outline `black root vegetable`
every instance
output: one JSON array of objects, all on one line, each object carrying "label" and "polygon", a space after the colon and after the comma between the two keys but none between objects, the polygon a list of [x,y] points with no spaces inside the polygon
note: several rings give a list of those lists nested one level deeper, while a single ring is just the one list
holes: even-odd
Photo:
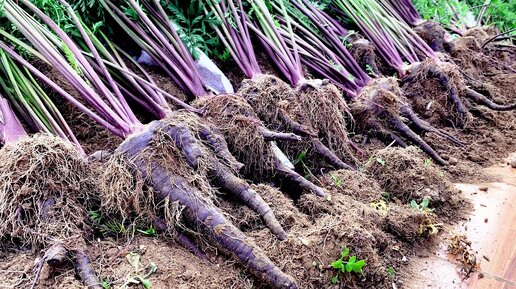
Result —
[{"label": "black root vegetable", "polygon": [[[160,139],[159,134],[167,134],[177,145],[179,141],[185,140],[180,149],[184,154],[187,150],[195,156],[195,148],[188,145],[188,138],[177,138],[181,136],[185,137],[178,126],[166,121],[154,121],[144,131],[129,138],[120,145],[114,154],[123,154],[136,167],[148,184],[153,190],[156,198],[161,202],[175,203],[181,206],[181,218],[185,220],[183,225],[201,233],[221,250],[229,253],[258,278],[274,288],[298,288],[293,278],[285,274],[266,256],[264,252],[224,217],[218,208],[196,188],[192,182],[184,176],[176,174],[168,167],[167,161],[172,159],[155,158],[153,150],[159,149],[154,142]],[[188,161],[195,161],[193,158]]]},{"label": "black root vegetable", "polygon": [[469,113],[470,103],[485,106],[493,110],[500,111],[504,111],[516,109],[516,103],[505,105],[495,103],[482,94],[475,91],[467,86],[464,78],[458,68],[453,64],[441,61],[435,61],[428,59],[415,66],[407,76],[402,81],[402,87],[406,95],[411,101],[416,111],[427,117],[436,121],[440,119],[450,120],[450,116],[453,116],[452,125],[464,128],[471,119],[471,114]]},{"label": "black root vegetable", "polygon": [[[210,122],[215,124],[224,135],[229,144],[231,150],[242,161],[246,164],[245,173],[256,179],[265,180],[269,180],[277,175],[287,178],[303,188],[320,196],[324,196],[325,194],[323,189],[310,182],[283,163],[280,157],[278,150],[271,141],[277,141],[298,143],[303,139],[297,135],[290,133],[278,133],[267,129],[258,118],[253,109],[243,97],[233,94],[231,95],[220,95],[203,99],[197,104],[203,107],[204,115]],[[318,139],[314,139],[313,144],[317,143],[318,147],[321,151],[325,150],[327,155],[333,158],[334,162],[343,162],[326,148]]]},{"label": "black root vegetable", "polygon": [[439,164],[443,165],[448,164],[434,150],[431,146],[427,143],[406,124],[401,116],[404,116],[416,123],[416,126],[425,131],[434,132],[447,139],[456,143],[460,144],[460,141],[449,135],[431,126],[419,118],[411,109],[408,104],[403,102],[401,96],[402,95],[395,79],[389,78],[373,79],[368,86],[364,88],[358,97],[350,106],[353,113],[357,121],[357,126],[360,130],[378,134],[390,137],[404,147],[405,144],[402,138],[406,139],[418,146],[433,159]]},{"label": "black root vegetable", "polygon": [[0,236],[18,240],[36,250],[46,248],[46,253],[38,267],[33,285],[35,285],[44,262],[52,266],[63,266],[70,257],[81,261],[76,263],[76,270],[84,283],[89,288],[101,288],[95,273],[87,261],[89,257],[80,249],[84,246],[84,234],[91,231],[87,223],[87,202],[95,198],[94,193],[94,184],[91,171],[85,159],[74,145],[54,136],[46,134],[38,134],[31,137],[25,137],[15,142],[7,144],[0,151]]},{"label": "black root vegetable", "polygon": [[270,75],[260,75],[250,80],[244,80],[238,93],[247,100],[258,116],[265,124],[269,128],[276,131],[292,132],[305,137],[305,141],[301,143],[282,143],[281,146],[289,156],[294,158],[302,151],[312,152],[321,157],[329,164],[337,168],[353,168],[355,160],[349,150],[349,142],[347,135],[344,116],[347,112],[347,107],[338,90],[331,85],[327,85],[317,88],[310,85],[304,85],[297,91],[277,77]]}]

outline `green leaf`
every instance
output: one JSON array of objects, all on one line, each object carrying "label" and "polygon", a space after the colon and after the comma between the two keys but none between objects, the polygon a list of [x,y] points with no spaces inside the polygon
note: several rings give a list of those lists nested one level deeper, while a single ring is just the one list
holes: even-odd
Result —
[{"label": "green leaf", "polygon": [[303,152],[300,152],[294,161],[294,165],[299,164],[297,163],[302,163],[304,160],[306,156],[306,151],[301,151]]},{"label": "green leaf", "polygon": [[385,166],[386,163],[385,160],[382,159],[377,157],[376,160],[376,161],[382,165],[383,166]]},{"label": "green leaf", "polygon": [[396,273],[393,267],[388,267],[386,270],[387,274],[392,278],[394,278],[396,275]]},{"label": "green leaf", "polygon": [[352,258],[351,256],[348,262],[349,263],[353,264],[353,262],[354,264],[357,258],[356,256],[352,256]]},{"label": "green leaf", "polygon": [[[349,273],[350,272],[353,270],[353,264],[351,263],[347,263],[345,266],[345,271]],[[342,271],[344,272],[344,267]]]},{"label": "green leaf", "polygon": [[332,268],[337,269],[343,268],[343,262],[340,258],[339,260],[337,260],[331,263]]},{"label": "green leaf", "polygon": [[410,202],[410,206],[415,209],[419,209],[419,206],[415,200],[413,200]]},{"label": "green leaf", "polygon": [[342,258],[343,259],[347,258],[349,255],[350,250],[349,249],[348,247],[344,247],[342,250],[341,254]]},{"label": "green leaf", "polygon": [[148,264],[149,270],[147,274],[147,276],[148,276],[156,272],[158,268],[156,264],[154,262],[150,262],[149,266]]},{"label": "green leaf", "polygon": [[338,276],[338,274],[336,275],[332,278],[332,283],[335,284],[339,283]]},{"label": "green leaf", "polygon": [[428,208],[429,202],[429,198],[424,198],[422,202],[421,201],[421,206],[423,209]]},{"label": "green leaf", "polygon": [[354,265],[353,271],[356,273],[359,273],[366,264],[365,260],[362,259],[362,260],[357,261]]},{"label": "green leaf", "polygon": [[151,283],[149,279],[145,279],[141,278],[140,281],[142,285],[143,285],[145,289],[150,289],[151,287]]}]

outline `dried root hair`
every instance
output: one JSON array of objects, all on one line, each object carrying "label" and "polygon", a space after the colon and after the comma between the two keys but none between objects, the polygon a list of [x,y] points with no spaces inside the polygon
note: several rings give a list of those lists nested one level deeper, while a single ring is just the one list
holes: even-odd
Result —
[{"label": "dried root hair", "polygon": [[87,222],[87,202],[94,198],[94,183],[92,171],[83,156],[74,145],[50,134],[37,134],[6,145],[0,151],[0,236],[8,237],[19,240],[35,249],[57,242],[66,243],[80,242],[85,231],[90,231]]},{"label": "dried root hair", "polygon": [[263,74],[256,77],[251,80],[244,80],[238,94],[245,98],[253,108],[260,119],[264,121],[269,129],[280,131],[289,131],[285,124],[278,116],[280,109],[288,112],[290,105],[291,107],[296,100],[295,90],[288,84],[276,76]]},{"label": "dried root hair", "polygon": [[350,141],[348,137],[346,117],[351,123],[353,120],[349,108],[344,99],[341,92],[334,84],[326,84],[319,87],[309,87],[298,92],[298,98],[299,104],[296,108],[296,114],[300,120],[305,120],[300,123],[308,123],[318,132],[320,140],[341,159],[346,160],[350,163],[356,163],[349,148]]},{"label": "dried root hair", "polygon": [[[212,158],[216,158],[204,146],[195,129],[202,125],[198,121],[198,117],[188,112],[180,111],[161,121],[167,124],[156,130],[150,145],[140,152],[140,157],[158,162],[168,172],[171,179],[178,178],[187,180],[188,184],[196,188],[197,197],[204,202],[213,203],[215,199],[215,189],[209,184],[208,175]],[[141,224],[153,224],[157,219],[162,217],[167,227],[167,233],[174,235],[176,226],[187,229],[181,215],[184,208],[176,202],[170,202],[168,198],[162,201],[158,201],[153,190],[145,186],[146,181],[131,162],[131,160],[120,154],[115,154],[107,163],[101,179],[102,210],[108,214],[114,215],[124,221]],[[201,156],[197,161],[197,168],[192,168],[185,157],[183,151],[177,147],[175,141],[162,127],[175,126],[188,127],[194,137],[197,147],[202,150]],[[153,161],[145,161],[150,165]],[[148,171],[153,170],[149,166]]]},{"label": "dried root hair", "polygon": [[276,174],[274,165],[275,159],[271,144],[265,140],[260,130],[264,126],[252,108],[245,99],[235,94],[228,94],[204,98],[198,101],[197,105],[203,107],[204,115],[211,123],[215,124],[224,136],[232,153],[237,157],[237,159],[245,164],[243,173],[257,179],[269,179]]},{"label": "dried root hair", "polygon": [[135,223],[140,222],[147,224],[151,224],[156,217],[154,197],[153,192],[148,190],[144,185],[144,181],[142,176],[125,156],[120,154],[114,154],[106,163],[99,167],[99,179],[100,209],[101,215],[110,218],[119,218],[122,223],[130,220]]},{"label": "dried root hair", "polygon": [[382,190],[379,184],[373,179],[368,176],[364,173],[359,171],[342,169],[343,170],[332,171],[325,174],[319,178],[322,184],[326,189],[334,194],[343,194],[352,197],[356,200],[368,203],[382,199]]},{"label": "dried root hair", "polygon": [[420,201],[426,196],[431,197],[431,204],[437,201],[445,201],[455,191],[452,184],[449,180],[432,162],[429,158],[425,158],[420,149],[416,147],[411,146],[406,148],[387,148],[377,151],[371,159],[363,166],[368,174],[379,183],[382,188],[393,197],[399,199],[405,204],[414,199]]},{"label": "dried root hair", "polygon": [[360,130],[368,130],[372,129],[381,132],[386,128],[390,126],[390,119],[400,117],[400,109],[403,104],[404,99],[400,98],[402,94],[395,78],[375,78],[367,86],[363,88],[356,100],[350,105],[351,112],[355,116],[357,128]]},{"label": "dried root hair", "polygon": [[466,92],[467,88],[464,78],[456,65],[454,64],[442,61],[435,62],[434,60],[428,59],[424,61],[409,75],[410,81],[404,82],[403,89],[405,94],[411,101],[413,109],[432,123],[450,122],[454,126],[464,127],[472,120],[472,116],[467,110],[462,100]]}]

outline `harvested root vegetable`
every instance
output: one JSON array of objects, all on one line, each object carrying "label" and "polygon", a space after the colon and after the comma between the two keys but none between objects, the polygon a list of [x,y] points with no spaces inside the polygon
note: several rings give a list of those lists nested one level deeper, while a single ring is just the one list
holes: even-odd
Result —
[{"label": "harvested root vegetable", "polygon": [[[88,258],[83,251],[85,234],[92,230],[87,223],[87,204],[96,198],[91,170],[79,150],[72,144],[57,137],[46,134],[38,134],[31,137],[24,137],[15,142],[9,143],[0,150],[0,236],[9,238],[29,246],[34,250],[49,248],[50,251],[56,245],[66,248],[63,254],[82,261],[75,263],[75,268],[85,285],[91,288],[100,288],[97,276],[88,264]],[[52,262],[56,254],[46,254],[41,262],[57,265],[65,262]],[[36,276],[34,282],[38,281]]]},{"label": "harvested root vegetable", "polygon": [[[400,98],[401,92],[394,78],[373,79],[368,86],[363,89],[357,99],[350,105],[351,110],[357,121],[358,128],[362,130],[367,130],[371,133],[375,133],[392,139],[402,146],[407,146],[402,139],[402,136],[418,146],[438,163],[443,165],[447,162],[439,156],[429,144],[428,144],[405,123],[401,113],[405,112],[413,120],[419,120],[417,116],[413,114],[405,102]],[[425,130],[433,132],[437,132],[443,136],[453,140],[454,138],[428,125]]]},{"label": "harvested root vegetable", "polygon": [[198,104],[203,107],[205,117],[220,129],[229,143],[230,148],[242,162],[246,164],[245,173],[261,180],[269,180],[276,176],[287,178],[293,181],[302,188],[321,196],[325,194],[323,190],[297,173],[281,160],[281,156],[271,141],[279,141],[291,143],[297,143],[302,141],[301,137],[291,133],[278,133],[267,129],[258,118],[249,104],[244,99],[237,95],[219,95],[200,100]]},{"label": "harvested root vegetable", "polygon": [[464,78],[456,65],[446,62],[427,59],[414,67],[410,73],[402,81],[405,94],[412,102],[416,111],[435,122],[440,120],[449,121],[454,126],[465,127],[472,118],[469,112],[471,105],[463,100],[468,100],[473,104],[485,106],[493,110],[503,111],[516,109],[516,103],[505,105],[501,105],[496,103],[479,93],[468,87]]},{"label": "harvested root vegetable", "polygon": [[[183,111],[177,111],[164,120],[166,124],[158,130],[154,140],[163,151],[169,151],[169,156],[163,155],[164,159],[177,164],[169,169],[184,178],[190,179],[190,183],[196,183],[198,187],[205,195],[205,199],[214,200],[215,191],[211,188],[211,183],[228,190],[237,199],[261,216],[267,226],[281,239],[286,238],[286,233],[276,219],[270,207],[261,197],[246,181],[239,178],[235,170],[241,167],[237,161],[232,157],[223,138],[215,128],[207,124],[194,114]],[[155,217],[152,213],[154,204],[152,200],[147,200],[143,191],[139,185],[132,191],[124,192],[126,184],[131,183],[121,179],[112,183],[108,180],[119,179],[117,170],[113,170],[114,174],[108,173],[104,175],[104,189],[106,197],[105,203],[110,205],[119,215],[124,216],[124,210],[147,212],[147,222],[152,222]],[[124,159],[124,155],[115,155],[112,168],[116,168],[117,159]],[[175,217],[167,222],[170,228],[174,222]],[[134,173],[122,173],[130,179]],[[218,139],[216,146],[212,146],[214,139]],[[131,194],[130,198],[125,198],[124,194]],[[136,184],[141,184],[137,180]],[[228,154],[231,158],[227,159]]]},{"label": "harvested root vegetable", "polygon": [[279,131],[293,132],[307,139],[301,143],[284,143],[282,146],[290,157],[295,158],[302,152],[307,152],[307,156],[320,156],[329,164],[336,168],[354,168],[355,160],[349,149],[350,144],[347,136],[346,123],[344,116],[347,110],[347,106],[337,88],[331,85],[327,84],[317,88],[308,83],[303,85],[298,92],[276,76],[268,75],[259,75],[250,80],[244,80],[238,93],[244,97],[254,109],[261,120],[270,128]]},{"label": "harvested root vegetable", "polygon": [[347,167],[340,166],[337,168],[350,168],[355,165],[356,161],[351,151],[350,146],[351,142],[348,137],[347,126],[347,120],[353,121],[349,108],[345,101],[341,91],[335,85],[327,83],[313,85],[313,80],[304,84],[299,85],[296,90],[298,94],[297,101],[299,104],[295,109],[298,122],[303,123],[308,123],[317,133],[320,140],[344,162],[351,165]]},{"label": "harvested root vegetable", "polygon": [[[132,136],[122,143],[115,153],[124,155],[138,170],[154,192],[156,199],[162,203],[175,203],[181,208],[176,219],[181,218],[181,225],[201,233],[221,250],[230,254],[240,262],[258,278],[274,288],[299,288],[291,277],[285,274],[266,256],[262,250],[226,219],[212,201],[201,192],[191,180],[195,175],[190,166],[181,163],[185,161],[178,161],[175,155],[169,155],[171,144],[180,145],[178,137],[178,124],[169,120],[152,122],[143,132]],[[187,151],[193,152],[196,148],[186,141],[182,146],[173,149],[185,155]],[[163,147],[162,138],[158,134],[165,134],[170,140]],[[184,172],[191,171],[189,176],[177,174],[175,169],[179,169]]]}]

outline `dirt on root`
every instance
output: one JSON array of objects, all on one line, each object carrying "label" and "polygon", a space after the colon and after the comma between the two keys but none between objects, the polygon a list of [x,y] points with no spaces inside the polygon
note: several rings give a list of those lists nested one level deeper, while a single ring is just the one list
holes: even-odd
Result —
[{"label": "dirt on root", "polygon": [[[439,201],[435,197],[430,203],[435,212],[425,212],[412,208],[401,198],[389,198],[384,194],[393,186],[385,181],[381,168],[376,168],[374,176],[369,170],[370,178],[364,173],[343,170],[332,172],[322,177],[320,181],[330,193],[326,199],[308,193],[303,195],[295,202],[286,195],[278,190],[265,185],[252,185],[270,205],[280,222],[288,232],[288,240],[280,242],[264,225],[256,214],[229,198],[222,198],[217,203],[230,218],[256,242],[281,269],[295,278],[301,288],[392,288],[393,282],[401,286],[405,261],[418,253],[420,247],[431,243],[433,231],[439,227],[439,223],[459,218],[459,210],[449,210],[450,202]],[[243,267],[215,250],[200,245],[206,252],[208,261],[203,261],[169,240],[170,235],[160,235],[156,238],[145,238],[136,233],[137,238],[116,240],[109,238],[89,243],[87,251],[100,278],[110,282],[112,288],[121,288],[130,276],[145,275],[153,262],[158,270],[147,277],[153,288],[266,288],[256,282]],[[425,165],[425,160],[411,150],[392,149],[378,155],[389,164],[389,172],[408,180],[406,173],[432,175],[439,171],[430,164]],[[0,264],[12,268],[7,271],[0,271],[5,280],[22,281],[22,286],[27,286],[33,279],[33,262],[38,256],[32,253],[22,253],[4,250]],[[61,269],[51,271],[46,265],[36,288],[81,288],[82,284],[74,276],[72,268],[70,264]],[[332,262],[339,259],[343,247],[349,247],[351,256],[366,260],[367,265],[363,269],[363,275],[355,273],[339,273],[335,285],[332,280],[338,272],[330,266]],[[431,183],[438,188],[446,188],[448,184],[445,177],[434,176]],[[408,192],[413,189],[414,183],[400,181],[398,191]],[[137,273],[135,267],[129,263],[128,255],[133,260],[138,257],[141,271]],[[391,267],[397,272],[396,276],[388,273]],[[451,196],[439,191],[439,197]],[[440,212],[449,212],[453,215],[445,215]]]},{"label": "dirt on root", "polygon": [[265,140],[260,129],[265,127],[252,108],[245,99],[238,95],[234,94],[228,94],[209,97],[201,99],[195,102],[195,105],[203,109],[205,118],[216,126],[223,134],[231,152],[245,165],[242,172],[246,175],[253,177],[254,180],[261,180],[273,178],[275,174],[275,158],[272,145]]},{"label": "dirt on root", "polygon": [[86,222],[86,204],[95,200],[93,173],[80,152],[73,144],[53,135],[43,133],[20,139],[3,147],[0,152],[0,238],[36,249],[41,248],[53,243],[81,243],[81,239],[91,231]]},{"label": "dirt on root", "polygon": [[414,31],[435,51],[446,52],[449,48],[449,44],[445,41],[445,37],[446,31],[441,25],[435,22],[431,21],[425,21],[415,27],[414,26]]},{"label": "dirt on root", "polygon": [[[456,108],[456,105],[450,96],[453,92],[466,106],[470,106],[467,99],[464,97],[466,89],[466,84],[464,78],[456,65],[442,61],[436,62],[428,58],[419,65],[414,73],[409,75],[410,81],[405,82],[402,87],[404,95],[410,102],[412,108],[423,118],[433,125],[458,127],[467,126],[471,120],[471,114],[462,115]],[[442,77],[435,77],[436,73],[440,73]],[[446,76],[446,79],[441,78]]]},{"label": "dirt on root", "polygon": [[[137,237],[128,244],[114,239],[107,239],[94,242],[89,246],[88,253],[93,263],[93,267],[102,281],[114,288],[128,288],[123,284],[129,284],[130,278],[138,276],[144,277],[148,273],[152,262],[158,270],[146,277],[150,282],[152,288],[206,288],[210,289],[229,288],[252,288],[254,281],[231,262],[223,259],[216,259],[202,261],[179,245],[171,241],[155,237]],[[34,262],[41,256],[28,252],[2,251],[0,257],[0,288],[21,288],[32,284]],[[45,265],[35,289],[60,288],[75,289],[84,288],[80,280],[75,277],[71,264],[56,269]],[[128,259],[134,260],[139,257],[139,267],[138,272]],[[142,285],[133,284],[131,288],[143,288]]]}]

